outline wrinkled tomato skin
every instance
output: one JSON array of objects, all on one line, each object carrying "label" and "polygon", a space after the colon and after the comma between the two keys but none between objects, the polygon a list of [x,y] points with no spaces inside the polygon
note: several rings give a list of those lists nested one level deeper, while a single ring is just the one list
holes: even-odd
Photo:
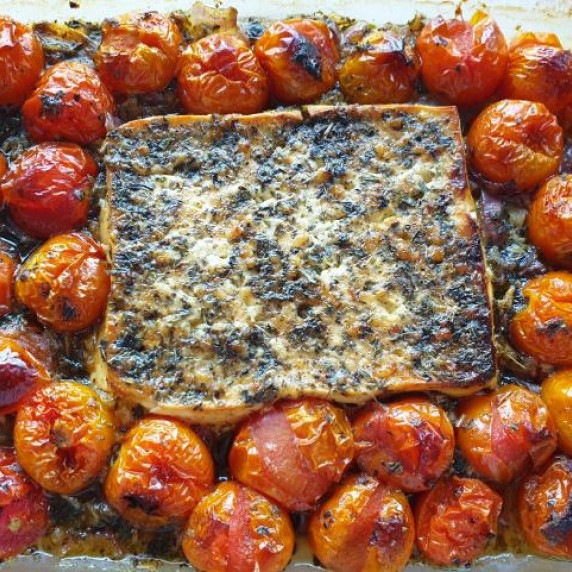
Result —
[{"label": "wrinkled tomato skin", "polygon": [[572,559],[572,529],[570,525],[570,508],[572,504],[572,459],[558,455],[540,470],[528,476],[521,485],[518,497],[518,514],[520,527],[528,544],[536,551],[545,555]]},{"label": "wrinkled tomato skin", "polygon": [[14,443],[19,461],[28,474],[44,489],[56,494],[73,495],[83,490],[98,477],[110,455],[114,440],[114,428],[112,415],[95,391],[88,387],[75,382],[61,382],[48,385],[34,393],[20,408],[17,414],[14,431]]},{"label": "wrinkled tomato skin", "polygon": [[183,41],[181,33],[176,24],[168,17],[155,12],[144,13],[131,13],[120,16],[116,19],[105,20],[102,27],[102,41],[94,58],[97,69],[102,79],[112,92],[122,94],[142,94],[165,90],[175,75]]},{"label": "wrinkled tomato skin", "polygon": [[271,24],[256,43],[254,51],[270,79],[271,92],[278,101],[287,104],[295,104],[310,103],[334,87],[337,79],[337,65],[339,61],[339,53],[333,33],[325,22],[306,19],[292,19]]},{"label": "wrinkled tomato skin", "polygon": [[209,493],[214,483],[214,462],[208,449],[196,433],[182,422],[165,418],[149,417],[140,421],[127,434],[116,459],[106,479],[104,490],[108,502],[122,517],[136,527],[151,530],[170,525],[183,525],[201,498]]},{"label": "wrinkled tomato skin", "polygon": [[553,374],[543,381],[541,391],[541,396],[552,416],[556,425],[558,433],[558,445],[560,450],[567,455],[572,456],[572,370],[562,370]]},{"label": "wrinkled tomato skin", "polygon": [[477,479],[470,479],[453,476],[439,481],[433,489],[422,494],[417,500],[415,508],[415,520],[417,545],[423,557],[432,563],[442,566],[466,566],[483,553],[488,543],[497,533],[498,518],[502,507],[502,498],[483,482]]},{"label": "wrinkled tomato skin", "polygon": [[510,326],[510,336],[512,341],[517,348],[542,362],[558,366],[572,366],[572,274],[564,271],[551,272],[530,281],[524,286],[522,293],[527,305],[513,317]]},{"label": "wrinkled tomato skin", "polygon": [[345,98],[354,103],[369,104],[396,103],[403,103],[411,100],[415,94],[415,82],[419,72],[420,62],[416,52],[404,39],[388,31],[375,33],[367,36],[363,42],[357,46],[354,52],[347,57],[340,70],[339,75],[340,86]]},{"label": "wrinkled tomato skin", "polygon": [[19,270],[15,284],[15,294],[18,301],[34,312],[40,321],[58,332],[74,333],[82,331],[94,324],[101,316],[105,308],[110,286],[110,278],[107,262],[102,247],[85,233],[70,233],[51,238],[31,254]]},{"label": "wrinkled tomato skin", "polygon": [[189,563],[197,570],[211,572],[282,572],[288,564],[293,552],[295,541],[294,529],[287,513],[262,495],[240,484],[233,482],[223,482],[199,502],[188,521],[182,537],[182,548]]},{"label": "wrinkled tomato skin", "polygon": [[353,423],[353,430],[356,449],[356,460],[362,470],[406,492],[418,492],[430,488],[450,465],[453,459],[455,443],[454,431],[445,411],[424,398],[408,398],[386,404],[382,403],[375,403],[359,415]]},{"label": "wrinkled tomato skin", "polygon": [[490,394],[470,397],[462,401],[458,412],[457,443],[462,454],[476,472],[486,479],[504,485],[515,479],[528,469],[539,467],[554,453],[557,445],[557,432],[554,420],[542,399],[527,389],[514,385],[506,385]]},{"label": "wrinkled tomato skin", "polygon": [[11,216],[18,226],[28,234],[36,238],[43,238],[69,231],[86,223],[89,209],[89,198],[97,172],[97,166],[89,154],[76,144],[70,143],[43,143],[28,149],[15,161],[1,187],[5,201]]},{"label": "wrinkled tomato skin", "polygon": [[563,153],[563,132],[555,116],[549,112],[543,104],[517,100],[502,100],[487,107],[474,121],[467,136],[468,156],[472,168],[483,178],[482,182],[492,194],[523,193],[532,191],[547,178],[557,173]]},{"label": "wrinkled tomato skin", "polygon": [[13,307],[13,288],[14,276],[16,268],[16,264],[12,257],[7,254],[7,253],[0,251],[0,317],[11,312]]},{"label": "wrinkled tomato skin", "polygon": [[229,455],[229,463],[232,474],[240,482],[268,496],[290,510],[300,511],[312,509],[333,483],[339,482],[344,472],[351,462],[354,454],[354,442],[350,424],[344,412],[330,403],[321,400],[306,399],[295,401],[283,401],[264,411],[256,414],[245,421],[239,429]]},{"label": "wrinkled tomato skin", "polygon": [[36,82],[42,71],[44,64],[44,57],[42,45],[37,37],[29,27],[17,22],[3,15],[0,19],[0,105],[20,105],[33,89]]},{"label": "wrinkled tomato skin", "polygon": [[505,39],[497,23],[482,12],[477,12],[469,22],[457,19],[444,19],[441,15],[426,24],[417,40],[417,49],[422,61],[421,72],[424,83],[430,92],[449,103],[461,106],[472,106],[486,101],[497,89],[503,77],[508,59],[508,51]]},{"label": "wrinkled tomato skin", "polygon": [[22,107],[24,124],[32,139],[37,142],[64,140],[84,145],[105,137],[108,129],[112,127],[115,108],[113,97],[94,69],[85,63],[73,61],[64,61],[53,66],[42,75],[35,90]]},{"label": "wrinkled tomato skin", "polygon": [[49,515],[48,502],[41,488],[27,477],[18,463],[13,448],[0,448],[0,561],[16,556],[22,552],[31,545],[37,542],[46,531],[49,524]]},{"label": "wrinkled tomato skin", "polygon": [[190,113],[201,114],[215,113],[220,114],[236,113],[247,114],[261,112],[269,104],[269,82],[265,71],[251,49],[244,40],[231,33],[210,35],[188,46],[181,58],[178,76],[178,95],[186,111]]},{"label": "wrinkled tomato skin", "polygon": [[413,514],[406,497],[402,492],[378,481],[371,476],[358,475],[346,479],[311,517],[308,533],[311,548],[324,567],[334,572],[398,572],[404,568],[411,555],[415,538]]}]

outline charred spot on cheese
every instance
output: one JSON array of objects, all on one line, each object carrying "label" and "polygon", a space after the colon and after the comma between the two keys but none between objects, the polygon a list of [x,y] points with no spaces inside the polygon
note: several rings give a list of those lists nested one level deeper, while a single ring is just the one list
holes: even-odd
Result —
[{"label": "charred spot on cheese", "polygon": [[471,393],[496,381],[496,370],[489,291],[472,198],[468,189],[459,120],[455,109],[414,106],[349,106],[266,113],[247,117],[168,117],[131,122],[109,135],[106,146],[108,193],[100,230],[111,252],[113,288],[99,341],[105,355],[97,351],[97,376],[106,376],[115,390],[154,410],[202,421],[227,422],[276,399],[304,395],[357,403],[394,391],[437,390],[456,395]]}]

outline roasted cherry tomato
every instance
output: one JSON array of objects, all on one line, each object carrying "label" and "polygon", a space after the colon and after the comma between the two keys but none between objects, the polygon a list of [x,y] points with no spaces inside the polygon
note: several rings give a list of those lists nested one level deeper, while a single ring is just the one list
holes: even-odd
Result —
[{"label": "roasted cherry tomato", "polygon": [[417,48],[422,61],[421,72],[426,87],[433,94],[452,104],[467,106],[478,104],[492,96],[502,80],[508,60],[508,50],[504,36],[495,21],[479,10],[469,22],[457,19],[446,20],[441,15],[426,24],[417,40]]},{"label": "roasted cherry tomato", "polygon": [[43,69],[44,61],[43,49],[39,40],[29,27],[17,22],[3,15],[0,19],[0,105],[20,105],[32,90]]},{"label": "roasted cherry tomato", "polygon": [[180,100],[187,112],[200,114],[217,113],[239,113],[248,114],[260,112],[267,106],[269,99],[269,82],[265,71],[251,49],[244,40],[230,33],[224,34],[219,33],[208,36],[188,46],[181,59],[178,77],[178,92]]},{"label": "roasted cherry tomato", "polygon": [[25,475],[15,456],[13,449],[7,448],[0,448],[0,561],[18,555],[27,548],[38,541],[48,528],[49,520],[48,502],[42,490]]},{"label": "roasted cherry tomato", "polygon": [[526,101],[502,100],[487,107],[474,121],[469,131],[467,139],[470,164],[483,178],[483,182],[489,191],[498,193],[523,192],[531,191],[548,177],[557,173],[563,153],[563,133],[555,116],[548,111],[544,105]]},{"label": "roasted cherry tomato", "polygon": [[288,515],[285,511],[260,494],[240,484],[233,482],[223,482],[218,485],[215,490],[200,501],[192,513],[184,532],[182,540],[183,551],[193,568],[202,572],[280,572],[285,569],[292,555],[295,542],[294,531]]},{"label": "roasted cherry tomato", "polygon": [[112,449],[114,438],[114,429],[112,415],[94,390],[78,383],[62,382],[49,385],[37,391],[21,406],[17,414],[14,431],[14,442],[18,458],[24,469],[43,488],[56,494],[73,495],[86,488],[99,474],[104,467]]},{"label": "roasted cherry tomato", "polygon": [[475,396],[463,400],[459,409],[459,420],[457,428],[457,443],[463,455],[475,471],[485,478],[500,484],[506,484],[530,468],[536,468],[542,464],[554,453],[557,443],[556,424],[542,399],[527,389],[514,385],[507,385],[487,395]]},{"label": "roasted cherry tomato", "polygon": [[554,420],[558,433],[558,444],[561,451],[568,455],[572,455],[572,370],[563,370],[553,374],[542,382],[541,396]]},{"label": "roasted cherry tomato", "polygon": [[377,481],[374,477],[358,475],[350,478],[337,487],[332,495],[311,517],[308,532],[311,548],[324,567],[334,572],[397,572],[404,568],[410,558],[415,538],[413,515],[406,497],[402,492]]},{"label": "roasted cherry tomato", "polygon": [[359,44],[355,47],[355,51],[347,57],[340,70],[339,75],[340,87],[346,98],[352,102],[364,104],[395,103],[402,103],[411,100],[415,93],[415,81],[418,75],[420,62],[416,51],[402,38],[389,31],[371,33]]},{"label": "roasted cherry tomato", "polygon": [[235,478],[250,487],[269,496],[289,509],[297,511],[311,509],[327,491],[331,484],[340,480],[345,470],[353,459],[354,443],[350,424],[344,412],[330,403],[320,400],[306,399],[295,401],[284,401],[249,418],[240,428],[231,449],[229,459],[231,471]]},{"label": "roasted cherry tomato", "polygon": [[24,123],[33,140],[39,142],[53,140],[67,140],[81,144],[86,144],[105,137],[108,129],[112,126],[115,107],[112,96],[93,68],[84,63],[75,61],[65,61],[55,65],[43,74],[35,90],[22,107]]},{"label": "roasted cherry tomato", "polygon": [[168,17],[155,12],[129,13],[114,19],[105,20],[102,26],[102,41],[94,58],[98,72],[105,83],[114,92],[124,94],[140,94],[164,90],[175,76],[182,43],[181,32],[175,23]]},{"label": "roasted cherry tomato", "polygon": [[110,277],[104,251],[91,237],[82,233],[71,233],[51,238],[36,250],[24,263],[16,277],[15,290],[16,298],[36,314],[39,320],[59,332],[80,332],[95,323],[104,311],[110,286]]},{"label": "roasted cherry tomato", "polygon": [[512,340],[518,349],[527,353],[539,361],[558,366],[572,366],[572,274],[567,272],[551,272],[527,282],[522,292],[528,304],[513,317],[510,327],[510,333]]},{"label": "roasted cherry tomato", "polygon": [[570,524],[572,501],[572,459],[565,457],[556,457],[538,472],[527,477],[520,487],[518,503],[518,514],[521,528],[526,540],[534,550],[547,555],[568,558],[572,558],[572,528]]},{"label": "roasted cherry tomato", "polygon": [[17,266],[11,256],[4,252],[0,251],[0,317],[12,311],[13,304],[12,300],[13,294],[13,290],[14,274]]},{"label": "roasted cherry tomato", "polygon": [[[0,181],[2,180],[8,170],[8,166],[4,155],[0,152]],[[0,197],[0,208],[2,205],[2,197]]]},{"label": "roasted cherry tomato", "polygon": [[454,430],[445,412],[427,399],[412,397],[386,404],[375,403],[358,416],[353,424],[353,428],[358,464],[362,470],[407,492],[417,492],[430,488],[434,483],[451,464],[454,452]]},{"label": "roasted cherry tomato", "polygon": [[497,522],[502,506],[502,499],[498,494],[480,480],[454,476],[440,480],[432,490],[422,494],[417,501],[415,509],[415,522],[418,548],[426,559],[435,564],[443,566],[465,566],[483,553],[488,543],[497,534]]},{"label": "roasted cherry tomato", "polygon": [[97,171],[96,164],[87,152],[74,143],[43,143],[26,150],[13,164],[1,187],[10,215],[17,225],[30,235],[39,238],[44,238],[71,230],[86,223],[89,206],[89,197]]},{"label": "roasted cherry tomato", "polygon": [[183,525],[201,498],[209,492],[214,482],[214,463],[208,448],[193,430],[181,422],[169,419],[151,417],[142,420],[129,431],[105,482],[105,494],[108,501],[120,515],[136,527],[154,529],[168,525]]},{"label": "roasted cherry tomato", "polygon": [[336,69],[339,59],[339,53],[333,33],[325,22],[300,18],[272,23],[255,44],[255,53],[268,74],[273,95],[282,103],[295,104],[312,102],[334,87],[337,77]]}]

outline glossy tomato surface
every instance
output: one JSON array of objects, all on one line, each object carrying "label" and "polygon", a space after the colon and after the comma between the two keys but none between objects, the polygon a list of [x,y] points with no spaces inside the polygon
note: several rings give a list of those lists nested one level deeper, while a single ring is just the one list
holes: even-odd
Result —
[{"label": "glossy tomato surface", "polygon": [[262,495],[240,484],[233,482],[223,482],[218,485],[215,490],[203,498],[194,509],[183,533],[182,547],[187,559],[196,570],[208,572],[280,572],[285,569],[291,558],[295,542],[295,534],[288,514],[282,509]]},{"label": "glossy tomato surface", "polygon": [[13,258],[5,252],[0,251],[0,317],[12,311],[13,303],[13,288],[14,276],[16,268],[16,264]]},{"label": "glossy tomato surface", "polygon": [[0,105],[20,105],[32,90],[43,68],[44,62],[43,50],[40,41],[29,27],[13,20],[6,16],[0,16]]},{"label": "glossy tomato surface", "polygon": [[65,140],[82,144],[87,144],[104,137],[112,125],[115,108],[113,97],[94,69],[85,63],[74,61],[64,61],[53,66],[42,75],[35,90],[21,108],[25,127],[34,141],[39,142],[54,140]]},{"label": "glossy tomato surface", "polygon": [[28,149],[14,161],[8,174],[1,185],[3,196],[12,218],[20,228],[33,237],[43,238],[69,231],[86,223],[89,206],[89,198],[97,172],[97,166],[89,154],[75,143],[42,143]]},{"label": "glossy tomato surface", "polygon": [[333,33],[324,21],[297,18],[272,23],[255,44],[255,53],[269,76],[272,95],[282,103],[291,104],[310,103],[334,87],[337,77],[336,67],[339,61],[338,48]]},{"label": "glossy tomato surface", "polygon": [[526,304],[513,318],[510,325],[510,331],[511,339],[518,349],[530,355],[539,361],[558,366],[572,366],[572,274],[567,272],[550,272],[544,275],[529,281],[524,287],[522,291]]},{"label": "glossy tomato surface", "polygon": [[566,454],[572,456],[572,370],[562,370],[553,374],[542,382],[541,396],[553,418],[557,428],[559,449]]},{"label": "glossy tomato surface", "polygon": [[532,191],[548,177],[557,173],[563,153],[563,132],[556,118],[543,104],[517,100],[502,100],[489,106],[475,119],[468,133],[467,140],[470,164],[475,171],[482,176],[483,182],[490,192],[500,194]]},{"label": "glossy tomato surface", "polygon": [[313,507],[334,482],[338,482],[354,456],[354,442],[350,424],[343,410],[325,401],[309,399],[294,401],[283,401],[266,410],[251,417],[242,424],[236,436],[229,455],[229,461],[232,474],[239,481],[262,493],[267,495],[291,510],[306,510]]},{"label": "glossy tomato surface", "polygon": [[356,418],[353,424],[357,463],[364,472],[377,476],[381,480],[407,492],[417,492],[430,488],[450,465],[453,459],[455,443],[453,428],[444,410],[425,399],[411,397],[388,403],[374,403]]},{"label": "glossy tomato surface", "polygon": [[265,71],[251,49],[243,39],[231,33],[220,33],[205,37],[188,46],[181,58],[178,76],[178,95],[186,111],[190,113],[203,114],[216,113],[220,114],[231,113],[251,114],[264,110],[269,101],[269,82]]},{"label": "glossy tomato surface", "polygon": [[411,556],[415,538],[413,515],[406,497],[402,492],[378,481],[371,476],[360,475],[347,478],[342,484],[337,486],[332,495],[311,517],[308,532],[311,548],[324,567],[334,572],[397,572],[403,569]]},{"label": "glossy tomato surface", "polygon": [[164,418],[148,417],[136,424],[127,434],[116,459],[107,477],[104,490],[107,500],[122,517],[135,526],[146,529],[154,529],[168,525],[182,525],[203,496],[210,492],[214,482],[214,464],[209,450],[195,432],[182,422]]},{"label": "glossy tomato surface", "polygon": [[14,433],[14,442],[18,458],[26,472],[44,489],[57,494],[72,495],[81,491],[97,478],[109,458],[114,439],[114,428],[112,415],[93,389],[75,382],[62,382],[48,385],[34,393],[20,408],[16,417]]},{"label": "glossy tomato surface", "polygon": [[110,279],[108,267],[102,247],[86,234],[80,233],[71,233],[51,238],[31,254],[16,276],[15,293],[18,300],[36,314],[39,320],[56,331],[72,333],[82,331],[96,322],[104,311],[110,286]]},{"label": "glossy tomato surface", "polygon": [[498,519],[502,506],[502,499],[498,494],[480,480],[454,476],[440,480],[432,490],[422,494],[415,504],[415,522],[418,547],[423,557],[435,564],[442,566],[466,566],[483,553],[491,539],[496,536]]}]

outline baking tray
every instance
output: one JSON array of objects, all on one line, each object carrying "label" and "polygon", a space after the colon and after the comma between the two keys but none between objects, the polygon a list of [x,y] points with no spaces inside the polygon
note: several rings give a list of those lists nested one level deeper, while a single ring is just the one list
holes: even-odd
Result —
[{"label": "baking tray", "polygon": [[[477,8],[485,9],[495,18],[509,37],[519,30],[549,31],[557,33],[565,46],[572,48],[572,0],[491,0],[487,2],[436,0],[236,0],[228,2],[216,2],[217,7],[236,7],[240,18],[252,16],[280,18],[295,14],[316,12],[334,13],[379,24],[390,22],[404,24],[418,13],[428,16],[440,14],[452,17],[459,9],[468,16]],[[103,18],[134,10],[155,10],[167,12],[180,9],[188,10],[193,0],[76,0],[72,3],[68,0],[0,0],[0,13],[9,15],[21,21],[60,20],[80,19],[96,22]],[[1,571],[24,572],[56,572],[64,570],[79,572],[120,572],[154,570],[158,572],[193,571],[187,564],[154,561],[136,557],[118,561],[94,558],[71,558],[57,559],[48,555],[36,553],[30,556],[22,556],[0,565]],[[572,572],[572,562],[553,560],[530,555],[499,554],[492,556],[485,556],[474,563],[469,569],[480,572]],[[306,544],[297,547],[296,555],[286,572],[323,572],[322,568],[313,564],[312,555]],[[428,572],[453,569],[438,568],[422,563],[410,563],[404,572]]]}]

